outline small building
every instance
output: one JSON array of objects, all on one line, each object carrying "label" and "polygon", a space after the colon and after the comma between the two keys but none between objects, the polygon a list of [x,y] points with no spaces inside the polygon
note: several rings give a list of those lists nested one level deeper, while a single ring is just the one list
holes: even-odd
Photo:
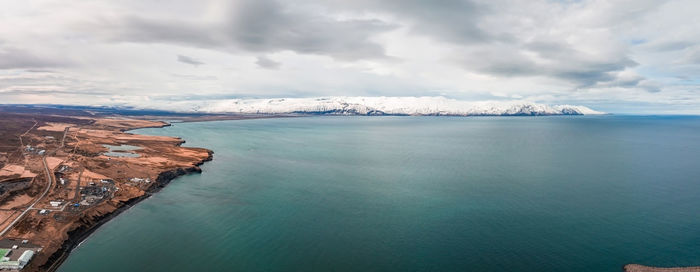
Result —
[{"label": "small building", "polygon": [[3,261],[5,262],[0,262],[0,269],[7,270],[18,270],[24,267],[22,266],[21,268],[18,261]]},{"label": "small building", "polygon": [[30,250],[26,250],[19,258],[18,260],[19,266],[20,269],[27,265],[33,256],[34,255],[34,251]]},{"label": "small building", "polygon": [[63,203],[60,201],[51,201],[49,202],[52,207],[57,207],[61,205]]},{"label": "small building", "polygon": [[36,252],[39,252],[43,249],[37,245],[29,243],[29,240],[7,239],[0,239],[0,270],[9,270],[18,271],[24,268],[32,259]]},{"label": "small building", "polygon": [[39,211],[39,214],[44,215],[48,213],[49,212],[45,209],[43,209]]}]

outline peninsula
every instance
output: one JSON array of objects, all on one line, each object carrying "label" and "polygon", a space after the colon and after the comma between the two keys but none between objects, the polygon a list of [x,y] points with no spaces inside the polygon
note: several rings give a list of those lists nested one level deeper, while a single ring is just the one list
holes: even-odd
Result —
[{"label": "peninsula", "polygon": [[0,268],[27,271],[54,271],[67,256],[69,252],[99,226],[126,209],[156,192],[178,176],[202,171],[198,166],[212,158],[213,151],[203,148],[183,147],[184,139],[172,137],[138,135],[126,132],[133,129],[169,126],[167,122],[145,120],[112,114],[98,114],[82,110],[36,109],[23,113],[21,106],[9,110],[0,108],[0,179],[0,253],[2,257]]}]

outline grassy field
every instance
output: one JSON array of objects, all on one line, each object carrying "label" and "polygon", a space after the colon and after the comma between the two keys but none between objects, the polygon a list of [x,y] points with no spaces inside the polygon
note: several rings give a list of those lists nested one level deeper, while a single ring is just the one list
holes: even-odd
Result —
[{"label": "grassy field", "polygon": [[11,249],[0,249],[0,257],[2,257],[6,255],[10,250]]}]

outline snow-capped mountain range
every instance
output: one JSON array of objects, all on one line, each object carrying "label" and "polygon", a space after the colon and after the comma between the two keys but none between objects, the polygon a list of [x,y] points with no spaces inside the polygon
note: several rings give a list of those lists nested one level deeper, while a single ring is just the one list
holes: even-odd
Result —
[{"label": "snow-capped mountain range", "polygon": [[[605,114],[584,106],[566,105],[548,105],[524,101],[463,101],[441,97],[319,97],[317,98],[287,98],[265,99],[234,99],[212,100],[178,101],[159,101],[155,109],[182,112],[254,114],[316,114],[339,115],[435,115],[458,116],[507,116],[564,115],[584,115]],[[151,100],[148,108],[153,109],[154,105]]]}]

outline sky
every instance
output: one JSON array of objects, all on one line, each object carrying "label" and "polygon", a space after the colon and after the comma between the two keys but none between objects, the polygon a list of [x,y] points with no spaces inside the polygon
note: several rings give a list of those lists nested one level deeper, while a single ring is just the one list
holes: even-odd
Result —
[{"label": "sky", "polygon": [[122,1],[4,0],[0,12],[0,103],[95,105],[120,105],[156,103],[160,101],[249,98],[341,96],[439,96],[470,101],[493,100],[522,100],[550,104],[577,104],[612,113],[674,114],[700,114],[700,1],[686,1],[464,0],[351,0],[244,0],[228,1],[216,0]]}]

